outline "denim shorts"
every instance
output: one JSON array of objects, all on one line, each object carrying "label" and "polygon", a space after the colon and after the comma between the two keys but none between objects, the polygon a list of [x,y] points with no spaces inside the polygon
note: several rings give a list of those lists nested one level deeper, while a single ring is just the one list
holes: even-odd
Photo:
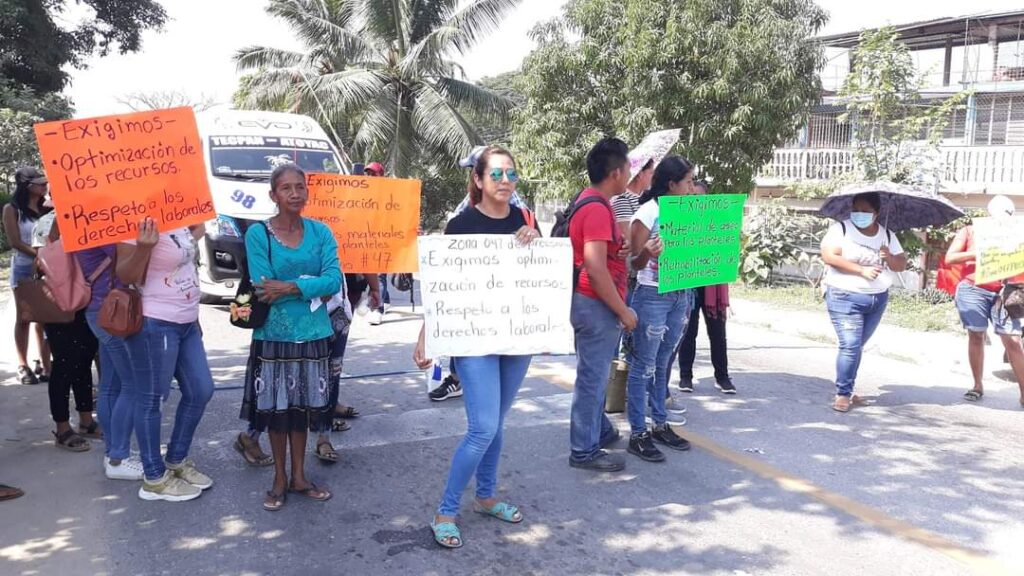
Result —
[{"label": "denim shorts", "polygon": [[31,279],[35,272],[33,262],[24,263],[12,262],[10,278],[10,286],[12,289],[18,285],[23,280]]},{"label": "denim shorts", "polygon": [[956,288],[955,303],[962,323],[968,332],[986,332],[990,321],[997,335],[1019,335],[1021,331],[1021,321],[1011,318],[999,300],[999,294],[976,286],[966,281],[961,281]]}]

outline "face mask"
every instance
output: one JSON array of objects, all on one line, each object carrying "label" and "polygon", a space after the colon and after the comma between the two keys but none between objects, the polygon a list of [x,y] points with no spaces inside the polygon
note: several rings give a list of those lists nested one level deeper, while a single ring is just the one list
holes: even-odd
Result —
[{"label": "face mask", "polygon": [[875,219],[875,214],[868,212],[852,212],[850,216],[851,222],[857,227],[863,229],[872,225]]}]

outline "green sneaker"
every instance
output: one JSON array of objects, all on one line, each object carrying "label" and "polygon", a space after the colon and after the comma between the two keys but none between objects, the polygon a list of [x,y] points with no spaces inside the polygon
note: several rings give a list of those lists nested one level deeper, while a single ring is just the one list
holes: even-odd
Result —
[{"label": "green sneaker", "polygon": [[169,471],[165,471],[164,475],[154,482],[144,478],[138,494],[141,499],[152,501],[161,500],[175,502],[188,501],[199,497],[202,493],[201,489],[186,482],[177,477]]},{"label": "green sneaker", "polygon": [[212,479],[198,470],[192,460],[188,459],[179,464],[174,464],[166,462],[166,468],[178,478],[197,488],[204,490],[212,487],[213,483]]}]

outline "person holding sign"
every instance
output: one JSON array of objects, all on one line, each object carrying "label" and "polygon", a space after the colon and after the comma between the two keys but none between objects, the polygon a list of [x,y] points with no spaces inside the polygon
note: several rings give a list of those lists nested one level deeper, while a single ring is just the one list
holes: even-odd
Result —
[{"label": "person holding sign", "polygon": [[[475,511],[506,522],[519,523],[524,519],[517,507],[495,498],[498,465],[502,448],[504,420],[527,373],[532,357],[528,355],[485,355],[453,359],[463,386],[467,419],[467,433],[455,451],[441,503],[430,525],[437,543],[444,548],[460,548],[464,542],[456,522],[462,494],[472,477],[476,476]],[[445,235],[476,234],[513,234],[521,244],[528,244],[541,235],[532,214],[527,209],[511,206],[510,201],[519,178],[513,158],[509,152],[499,147],[489,147],[481,153],[473,172],[470,190],[472,206],[449,222],[445,230]],[[425,354],[425,324],[419,335],[413,358],[418,367],[426,370],[434,361]]]},{"label": "person holding sign", "polygon": [[878,327],[888,302],[888,291],[892,284],[890,272],[903,272],[906,268],[907,260],[897,237],[877,222],[882,200],[876,192],[857,194],[853,199],[850,219],[832,224],[821,242],[822,258],[827,267],[824,283],[826,287],[825,299],[829,315],[836,331],[839,345],[836,367],[836,382],[837,392],[831,408],[839,412],[848,412],[852,404],[859,404],[861,399],[852,393],[865,345]]},{"label": "person holding sign", "polygon": [[[22,167],[15,172],[15,189],[12,201],[3,207],[3,225],[8,244],[12,248],[10,285],[13,290],[20,282],[33,278],[36,250],[32,245],[32,234],[38,220],[52,210],[44,204],[49,184],[45,174],[33,167]],[[30,323],[15,321],[14,340],[19,363],[18,374],[21,385],[33,385],[48,381],[51,366],[50,353],[41,324],[35,324],[35,332],[43,366],[41,373],[37,376],[28,365],[28,354]],[[18,296],[15,292],[16,304]]]},{"label": "person holding sign", "polygon": [[583,191],[575,201],[569,220],[569,235],[573,250],[573,266],[578,278],[573,296],[570,318],[574,329],[577,354],[577,370],[571,412],[569,466],[596,471],[621,471],[626,465],[620,455],[607,453],[603,448],[613,444],[620,435],[604,413],[605,395],[612,360],[617,354],[622,330],[633,331],[637,324],[637,314],[625,303],[627,278],[624,249],[625,241],[615,221],[610,199],[624,190],[630,178],[630,167],[627,144],[617,138],[606,138],[594,145],[587,155],[587,171],[592,187]]},{"label": "person holding sign", "polygon": [[[968,333],[968,357],[974,382],[973,388],[964,394],[964,399],[970,401],[980,401],[984,393],[983,384],[985,336],[990,322],[1001,340],[1021,391],[1020,403],[1024,407],[1024,353],[1021,342],[1021,321],[1010,317],[1000,300],[1000,292],[1003,285],[1002,281],[980,284],[975,282],[977,252],[972,225],[968,225],[957,233],[948,249],[945,260],[949,265],[962,265],[962,278],[956,289],[955,304],[962,322]],[[994,218],[1007,218],[1014,215],[1015,207],[1011,199],[1001,195],[993,198],[988,205],[989,215]],[[1024,276],[1008,280],[1012,282],[1024,282]]]},{"label": "person holding sign", "polygon": [[[294,163],[276,167],[270,178],[270,197],[277,206],[278,214],[260,225],[251,225],[246,234],[246,250],[250,275],[260,300],[271,305],[265,324],[254,331],[246,373],[242,414],[258,432],[269,430],[275,473],[272,489],[266,493],[263,508],[269,511],[279,511],[285,504],[286,493],[298,494],[319,502],[327,501],[333,496],[330,491],[307,480],[304,469],[307,431],[326,432],[330,430],[335,409],[337,380],[332,379],[330,361],[333,330],[327,307],[321,299],[333,296],[341,290],[342,278],[335,237],[327,225],[301,216],[309,198],[306,174]],[[290,483],[285,463],[291,450],[291,478]]]},{"label": "person holding sign", "polygon": [[[666,458],[656,446],[655,442],[676,450],[689,450],[689,442],[675,434],[667,422],[666,402],[669,372],[674,353],[686,329],[693,304],[693,291],[688,289],[659,293],[659,257],[665,247],[659,233],[659,198],[666,195],[694,194],[693,173],[695,167],[688,161],[675,155],[664,159],[655,170],[650,189],[640,197],[640,208],[633,217],[630,230],[631,266],[638,271],[637,284],[631,303],[639,321],[632,337],[632,345],[628,361],[630,367],[627,382],[628,416],[631,429],[628,451],[646,461],[659,462]],[[653,428],[648,430],[645,419],[645,411],[649,399]]]},{"label": "person holding sign", "polygon": [[[137,240],[117,245],[115,256],[115,274],[121,283],[140,286],[143,319],[141,331],[124,339],[136,389],[134,423],[145,477],[137,495],[144,500],[184,501],[196,498],[213,485],[213,480],[201,472],[188,457],[195,431],[213,394],[214,388],[199,323],[199,291],[196,238],[204,232],[201,225],[191,228],[178,228],[159,234],[155,220],[148,218],[139,223]],[[162,401],[169,395],[171,378],[177,380],[181,394],[165,456],[161,456]]]}]

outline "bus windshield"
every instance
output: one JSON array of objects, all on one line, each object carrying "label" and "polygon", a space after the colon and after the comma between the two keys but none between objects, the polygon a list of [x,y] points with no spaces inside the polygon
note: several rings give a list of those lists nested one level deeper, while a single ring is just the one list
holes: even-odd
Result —
[{"label": "bus windshield", "polygon": [[268,180],[271,173],[276,167],[284,163],[293,163],[308,172],[340,173],[340,164],[329,142],[320,140],[281,137],[277,138],[261,136],[215,136],[209,138],[210,162],[214,176],[227,179],[245,178],[259,181]]}]

